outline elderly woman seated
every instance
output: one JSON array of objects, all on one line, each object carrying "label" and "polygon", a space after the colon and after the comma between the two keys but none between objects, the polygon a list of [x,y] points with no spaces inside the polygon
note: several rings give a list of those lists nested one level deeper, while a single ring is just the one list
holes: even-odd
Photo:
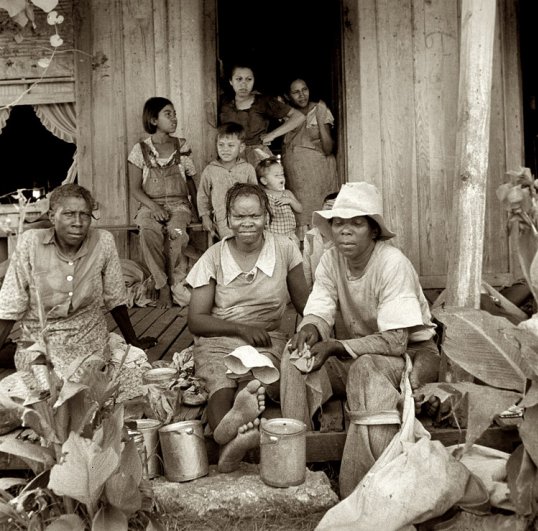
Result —
[{"label": "elderly woman seated", "polygon": [[[233,234],[208,249],[195,265],[187,277],[187,281],[193,288],[189,310],[188,325],[194,336],[194,359],[196,376],[202,379],[209,393],[207,416],[215,440],[221,447],[218,469],[222,472],[229,472],[237,468],[247,450],[259,444],[259,416],[265,408],[265,387],[250,374],[239,381],[228,376],[224,358],[238,347],[250,345],[269,358],[275,367],[279,368],[281,354],[288,338],[279,329],[289,296],[297,311],[302,314],[307,292],[299,249],[289,237],[263,231],[271,216],[265,192],[257,185],[237,183],[226,194],[226,209],[227,223]],[[267,393],[271,398],[278,398],[279,385],[268,386]]]},{"label": "elderly woman seated", "polygon": [[57,373],[66,378],[87,366],[104,366],[108,336],[107,326],[102,309],[103,303],[115,320],[127,343],[144,349],[156,343],[154,338],[137,338],[127,313],[125,289],[120,263],[112,234],[102,230],[89,228],[95,203],[89,191],[83,187],[75,184],[66,184],[51,192],[49,217],[54,227],[28,230],[19,236],[17,248],[10,262],[8,270],[0,291],[0,346],[4,344],[15,322],[20,321],[22,334],[15,356],[16,369],[26,370],[36,354],[23,348],[32,343],[46,343],[50,359]]},{"label": "elderly woman seated", "polygon": [[[292,354],[285,354],[282,361],[281,390],[283,416],[302,420],[310,427],[313,415],[331,395],[346,395],[350,421],[341,465],[340,488],[342,497],[348,496],[381,454],[397,431],[399,422],[400,381],[405,367],[404,355],[408,353],[414,364],[410,379],[413,388],[438,378],[439,354],[433,339],[435,332],[428,306],[412,264],[399,249],[385,242],[395,235],[387,229],[383,218],[381,197],[373,185],[363,182],[354,182],[343,186],[335,201],[333,209],[315,212],[312,220],[325,237],[334,241],[334,246],[324,253],[315,274],[313,290],[305,306],[304,317],[291,344]],[[330,338],[338,308],[341,312],[349,339],[339,340]]]}]

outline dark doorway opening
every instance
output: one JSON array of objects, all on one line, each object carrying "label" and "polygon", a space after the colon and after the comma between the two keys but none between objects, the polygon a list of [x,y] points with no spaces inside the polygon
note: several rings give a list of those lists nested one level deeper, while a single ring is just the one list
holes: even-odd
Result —
[{"label": "dark doorway opening", "polygon": [[[31,106],[24,105],[13,108],[6,124],[0,135],[0,156],[3,162],[2,175],[0,179],[0,196],[21,189],[43,188],[45,193],[57,186],[65,179],[67,172],[73,161],[73,155],[76,149],[75,145],[64,141],[56,137],[44,127]],[[2,204],[15,202],[10,196],[1,200]]]},{"label": "dark doorway opening", "polygon": [[279,96],[284,94],[290,81],[296,78],[303,78],[310,87],[312,101],[323,99],[336,117],[339,104],[340,76],[340,2],[336,0],[323,0],[314,3],[310,0],[279,0],[263,1],[241,0],[218,0],[218,53],[221,66],[219,90],[221,98],[231,96],[228,79],[229,69],[238,60],[252,64],[256,78],[255,89],[267,95]]},{"label": "dark doorway opening", "polygon": [[525,165],[530,168],[534,176],[537,177],[538,165],[538,77],[536,73],[536,59],[538,52],[538,34],[535,29],[538,21],[538,2],[534,0],[522,0],[520,4],[520,41],[522,73],[523,97],[524,136],[525,152]]}]

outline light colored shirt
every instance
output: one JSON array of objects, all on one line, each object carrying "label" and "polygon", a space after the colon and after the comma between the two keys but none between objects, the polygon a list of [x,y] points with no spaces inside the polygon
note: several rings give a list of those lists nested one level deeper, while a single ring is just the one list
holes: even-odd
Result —
[{"label": "light colored shirt", "polygon": [[38,295],[43,305],[47,323],[47,336],[54,363],[60,367],[78,356],[94,353],[102,356],[109,337],[102,307],[110,310],[127,302],[124,280],[113,236],[104,230],[91,229],[81,247],[73,258],[65,257],[60,251],[54,238],[54,229],[30,229],[19,236],[17,248],[11,260],[0,294],[0,319],[21,321],[22,341],[39,341],[41,331]]},{"label": "light colored shirt", "polygon": [[[150,169],[145,163],[141,147],[138,141],[133,147],[127,160],[142,170],[142,183],[145,183],[150,173]],[[156,166],[165,167],[174,156],[176,152],[174,151],[168,158],[164,159],[160,157],[158,152],[154,145],[151,136],[142,141],[149,146],[152,156],[152,161]],[[196,173],[195,165],[190,155],[181,155],[179,167],[182,176],[186,181],[186,176],[193,177]],[[191,150],[189,144],[185,141],[181,148],[181,152],[189,153]]]},{"label": "light colored shirt", "polygon": [[208,285],[213,278],[216,283],[214,304],[211,315],[224,320],[234,321],[263,328],[269,331],[278,328],[288,300],[287,276],[290,271],[302,263],[301,255],[296,245],[287,237],[264,232],[265,241],[255,266],[250,272],[243,272],[231,254],[227,238],[210,247],[192,268],[186,279],[188,284],[193,288]]},{"label": "light colored shirt", "polygon": [[347,350],[353,350],[353,340],[379,332],[404,328],[409,330],[409,342],[424,341],[434,337],[435,327],[432,322],[428,304],[422,291],[417,274],[408,258],[397,248],[383,241],[378,241],[362,276],[353,278],[350,273],[343,255],[334,247],[324,253],[316,270],[314,286],[306,305],[300,328],[310,323],[315,325],[324,339],[328,339],[334,323],[337,307],[341,310],[342,317],[350,338],[342,341]]},{"label": "light colored shirt", "polygon": [[236,183],[245,183],[258,184],[254,167],[243,159],[239,159],[231,169],[226,169],[219,160],[211,161],[203,170],[197,193],[197,203],[199,215],[211,215],[217,223],[226,225],[226,216],[225,199],[227,191]]},{"label": "light colored shirt", "polygon": [[311,290],[314,282],[315,272],[323,254],[327,249],[333,246],[333,242],[330,240],[325,240],[316,226],[306,232],[303,244],[303,267],[308,288]]}]

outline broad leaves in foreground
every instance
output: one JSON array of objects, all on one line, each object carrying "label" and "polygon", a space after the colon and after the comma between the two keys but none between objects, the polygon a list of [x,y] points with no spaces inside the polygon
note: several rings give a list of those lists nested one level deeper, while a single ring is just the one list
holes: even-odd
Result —
[{"label": "broad leaves in foreground", "polygon": [[108,479],[115,471],[119,462],[119,458],[116,452],[110,447],[102,449],[97,443],[71,432],[69,437],[62,447],[64,458],[63,463],[55,465],[51,471],[49,487],[55,494],[69,496],[83,503],[89,508],[91,513],[94,511],[104,486]]}]

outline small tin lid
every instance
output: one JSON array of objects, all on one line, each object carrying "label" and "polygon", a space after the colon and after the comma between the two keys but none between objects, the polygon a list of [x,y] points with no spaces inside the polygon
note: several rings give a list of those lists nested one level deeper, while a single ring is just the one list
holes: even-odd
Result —
[{"label": "small tin lid", "polygon": [[143,380],[147,383],[153,383],[169,381],[174,379],[177,374],[177,370],[173,368],[155,368],[146,371],[143,376]]},{"label": "small tin lid", "polygon": [[301,421],[289,418],[274,418],[266,421],[261,428],[264,432],[271,435],[286,436],[291,436],[300,434],[306,430],[306,425]]}]

